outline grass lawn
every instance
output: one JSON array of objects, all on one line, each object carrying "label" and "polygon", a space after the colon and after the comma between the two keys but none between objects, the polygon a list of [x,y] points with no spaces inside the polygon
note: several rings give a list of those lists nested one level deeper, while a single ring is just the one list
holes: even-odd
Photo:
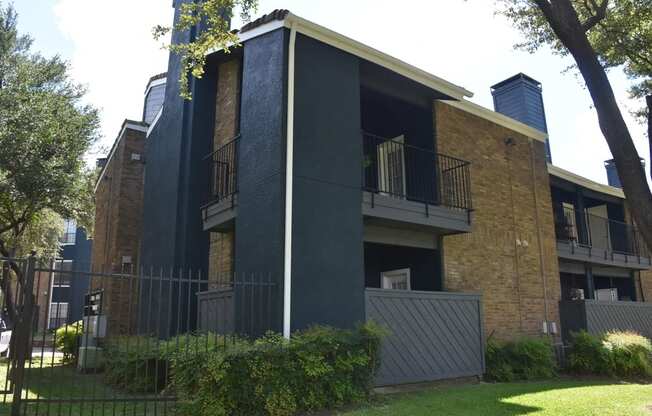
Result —
[{"label": "grass lawn", "polygon": [[[62,365],[59,359],[51,360],[45,360],[41,369],[40,358],[34,358],[31,367],[27,364],[26,375],[26,388],[29,392],[29,398],[66,400],[83,398],[90,399],[128,399],[119,402],[73,403],[50,403],[44,402],[30,403],[27,411],[27,415],[54,415],[77,416],[125,415],[136,416],[173,414],[173,403],[161,403],[145,402],[138,400],[128,401],[136,397],[123,394],[105,385],[102,381],[102,375],[81,374],[72,367]],[[12,397],[7,395],[3,404],[3,397],[0,393],[0,416],[9,415],[11,411]],[[4,390],[6,377],[7,363],[3,358],[0,362],[0,390]]]},{"label": "grass lawn", "polygon": [[582,416],[586,415],[615,416],[652,416],[652,384],[621,383],[614,381],[588,381],[555,380],[542,382],[468,385],[435,388],[422,392],[383,396],[375,403],[361,409],[339,414],[343,416],[353,416],[408,415],[412,416],[429,415],[462,416],[471,415],[493,416],[498,415],[553,415]]}]

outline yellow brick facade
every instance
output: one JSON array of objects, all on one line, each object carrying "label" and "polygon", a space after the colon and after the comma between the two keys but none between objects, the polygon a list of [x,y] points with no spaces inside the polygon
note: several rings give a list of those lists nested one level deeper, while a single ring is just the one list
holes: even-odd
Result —
[{"label": "yellow brick facade", "polygon": [[[217,149],[232,140],[239,133],[239,107],[241,67],[241,61],[237,58],[218,64],[218,79],[216,97],[215,129],[213,139],[213,148]],[[209,280],[213,282],[225,281],[234,270],[233,264],[234,232],[230,231],[225,233],[211,233],[209,253]]]},{"label": "yellow brick facade", "polygon": [[544,321],[553,322],[559,327],[559,311],[560,287],[549,179],[546,164],[544,144],[489,121],[439,101],[435,105],[435,127],[438,152],[471,161],[471,189],[474,208],[471,233],[444,237],[443,245],[444,265],[444,286],[447,291],[475,292],[482,294],[485,333],[502,340],[521,335],[541,335]]}]

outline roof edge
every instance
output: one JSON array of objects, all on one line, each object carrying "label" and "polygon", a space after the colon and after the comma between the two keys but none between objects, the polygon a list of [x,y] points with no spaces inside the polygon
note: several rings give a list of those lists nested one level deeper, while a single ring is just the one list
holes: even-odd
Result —
[{"label": "roof edge", "polygon": [[[473,92],[443,79],[362,43],[322,26],[293,14],[286,10],[275,10],[275,11],[256,20],[250,24],[244,26],[245,30],[238,32],[239,43],[243,43],[251,39],[281,28],[289,28],[294,27],[299,33],[366,60],[372,62],[455,99],[461,100],[465,97],[473,97]],[[216,49],[208,51],[207,55],[220,51]]]},{"label": "roof edge", "polygon": [[508,128],[535,140],[545,142],[548,138],[548,134],[532,127],[512,118],[500,113],[496,112],[485,107],[467,100],[454,101],[446,100],[437,100],[439,101],[487,120],[502,126]]},{"label": "roof edge", "polygon": [[142,132],[147,133],[148,128],[148,124],[142,121],[138,121],[127,119],[125,119],[122,124],[119,132],[106,159],[106,163],[102,168],[94,187],[94,193],[96,193],[99,186],[105,174],[107,168],[112,159],[116,149],[118,145],[122,139],[126,130],[128,129]]},{"label": "roof edge", "polygon": [[599,183],[554,165],[548,164],[548,171],[550,175],[560,178],[575,184],[594,191],[612,196],[623,199],[626,199],[625,195],[622,189]]}]

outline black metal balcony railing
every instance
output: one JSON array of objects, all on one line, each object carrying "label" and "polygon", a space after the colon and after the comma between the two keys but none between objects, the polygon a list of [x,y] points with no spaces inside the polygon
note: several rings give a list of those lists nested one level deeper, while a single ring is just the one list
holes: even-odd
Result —
[{"label": "black metal balcony railing", "polygon": [[407,144],[401,139],[389,139],[363,132],[363,189],[370,192],[382,194],[395,198],[465,210],[472,210],[469,162],[452,157],[436,153],[432,151]]},{"label": "black metal balcony railing", "polygon": [[556,239],[579,246],[592,248],[592,249],[629,255],[649,257],[649,253],[637,228],[633,225],[584,212],[578,211],[572,208],[564,208],[557,211],[555,217]]},{"label": "black metal balcony railing", "polygon": [[239,135],[216,150],[205,158],[210,165],[209,203],[215,203],[226,199],[232,196],[236,193],[238,188],[237,173],[237,168],[239,141]]}]

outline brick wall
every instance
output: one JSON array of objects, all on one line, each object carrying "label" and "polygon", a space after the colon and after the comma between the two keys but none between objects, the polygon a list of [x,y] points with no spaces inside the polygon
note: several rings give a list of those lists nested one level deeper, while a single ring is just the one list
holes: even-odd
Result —
[{"label": "brick wall", "polygon": [[[444,286],[447,291],[478,292],[483,295],[485,333],[500,339],[511,338],[522,334],[531,335],[541,334],[543,320],[559,323],[558,302],[560,298],[560,287],[549,180],[546,165],[544,143],[530,139],[511,130],[438,101],[435,105],[435,123],[438,152],[471,161],[471,186],[474,209],[472,233],[445,237],[443,242],[444,264]],[[513,139],[513,145],[505,145],[506,138]],[[532,166],[532,154],[534,154],[534,178]]]},{"label": "brick wall", "polygon": [[[108,161],[95,195],[96,205],[94,236],[92,255],[92,271],[106,273],[135,272],[139,269],[138,257],[142,229],[144,156],[145,132],[126,127],[118,139],[112,157]],[[91,284],[93,289],[104,289],[102,309],[109,317],[109,331],[119,331],[124,334],[129,324],[129,306],[137,302],[129,280],[110,277],[93,277]],[[131,265],[123,266],[123,257],[131,257]],[[142,160],[132,160],[132,154],[139,154]]]},{"label": "brick wall", "polygon": [[[217,149],[227,143],[237,135],[239,131],[240,83],[241,71],[241,62],[239,58],[235,58],[218,65],[218,78],[216,98],[216,112],[213,149]],[[234,231],[223,233],[211,233],[209,253],[209,281],[224,281],[233,271]]]}]

